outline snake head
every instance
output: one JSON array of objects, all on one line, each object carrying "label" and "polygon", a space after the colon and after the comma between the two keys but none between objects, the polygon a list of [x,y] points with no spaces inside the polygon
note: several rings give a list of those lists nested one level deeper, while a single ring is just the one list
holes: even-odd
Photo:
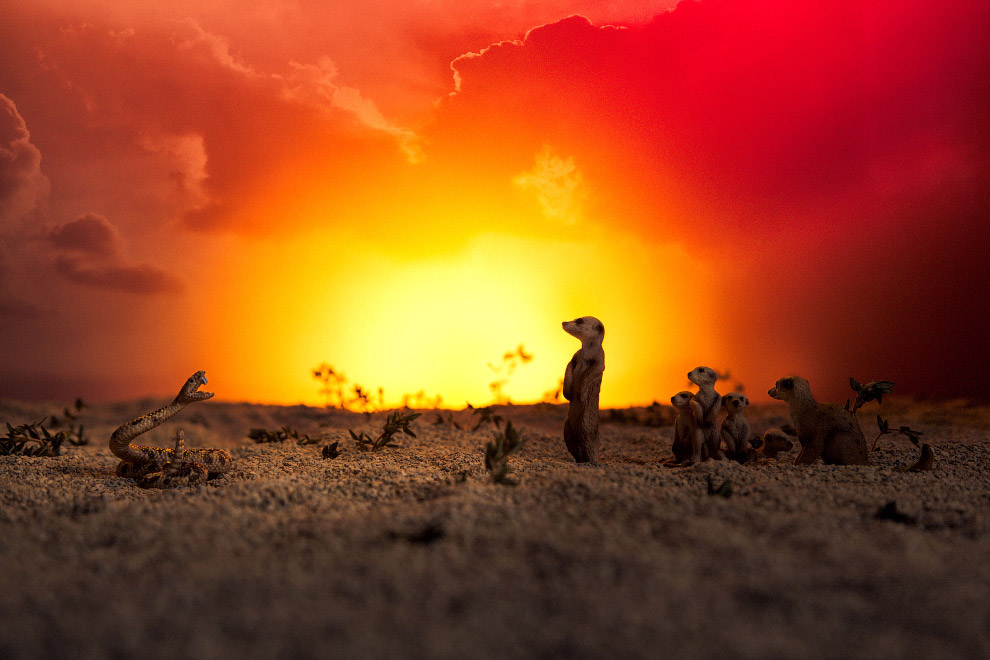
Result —
[{"label": "snake head", "polygon": [[201,370],[192,375],[183,386],[176,398],[176,402],[188,404],[193,402],[205,400],[213,397],[215,393],[209,392],[201,392],[197,389],[208,382],[205,376],[205,371]]}]

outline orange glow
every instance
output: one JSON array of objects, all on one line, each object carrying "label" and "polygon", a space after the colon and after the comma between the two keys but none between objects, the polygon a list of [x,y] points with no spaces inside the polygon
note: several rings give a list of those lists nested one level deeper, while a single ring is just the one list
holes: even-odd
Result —
[{"label": "orange glow", "polygon": [[492,401],[490,363],[521,344],[536,357],[516,370],[504,389],[514,402],[534,401],[555,387],[577,343],[559,328],[562,320],[592,314],[605,322],[607,363],[601,399],[605,406],[666,402],[698,364],[732,372],[756,401],[779,376],[797,371],[813,382],[820,399],[843,400],[848,377],[894,380],[900,394],[968,396],[983,374],[970,352],[990,335],[989,318],[974,300],[972,284],[984,281],[990,143],[987,139],[990,5],[982,2],[721,0],[589,3],[557,0],[535,3],[292,3],[258,0],[255,12],[233,12],[211,0],[152,2],[75,0],[59,3],[7,3],[0,39],[0,344],[18,348],[0,354],[0,396],[115,398],[167,393],[189,373],[204,367],[221,398],[283,403],[321,403],[311,369],[326,361],[372,392],[381,386],[390,405],[420,391],[453,407]]},{"label": "orange glow", "polygon": [[[308,372],[324,360],[367,389],[384,388],[387,404],[397,405],[405,394],[442,395],[445,406],[482,405],[492,402],[490,362],[498,364],[503,353],[522,343],[535,359],[517,369],[504,391],[515,402],[532,402],[556,387],[566,362],[579,345],[559,327],[561,322],[592,310],[606,321],[607,386],[602,393],[603,406],[652,401],[665,393],[664,380],[683,381],[684,357],[674,347],[689,343],[690,329],[676,320],[706,314],[678,294],[678,280],[700,266],[678,248],[652,249],[627,240],[612,243],[553,241],[480,233],[456,253],[399,260],[377,253],[372,244],[352,241],[346,254],[335,250],[341,238],[323,231],[285,241],[234,239],[225,252],[240,256],[222,278],[232,286],[222,298],[202,302],[215,310],[201,328],[205,349],[200,358],[222,376],[221,398],[319,405],[318,386]],[[635,346],[671,347],[637,356]],[[700,355],[712,349],[696,342],[692,349]],[[231,319],[241,319],[236,332],[230,331]],[[291,261],[280,260],[283,254],[295,255]],[[267,264],[263,269],[244,264]]]}]

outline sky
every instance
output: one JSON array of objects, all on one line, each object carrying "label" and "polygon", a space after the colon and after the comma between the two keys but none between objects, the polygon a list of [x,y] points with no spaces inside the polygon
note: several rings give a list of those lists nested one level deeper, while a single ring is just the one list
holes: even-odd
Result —
[{"label": "sky", "polygon": [[204,368],[219,399],[289,404],[322,402],[311,369],[324,362],[393,405],[417,391],[453,407],[489,404],[503,355],[521,344],[533,358],[509,375],[503,392],[515,402],[536,401],[556,388],[577,342],[559,324],[576,316],[596,315],[606,326],[603,406],[645,405],[687,388],[686,372],[702,364],[732,375],[719,389],[743,388],[755,402],[783,375],[805,375],[818,399],[842,401],[849,395],[848,378],[894,380],[897,393],[927,398],[986,398],[990,184],[990,5],[980,0],[808,0],[593,1],[565,0],[352,0],[185,0],[137,3],[130,0],[0,0],[0,361],[0,397],[41,400],[113,400],[172,394],[190,373]]}]

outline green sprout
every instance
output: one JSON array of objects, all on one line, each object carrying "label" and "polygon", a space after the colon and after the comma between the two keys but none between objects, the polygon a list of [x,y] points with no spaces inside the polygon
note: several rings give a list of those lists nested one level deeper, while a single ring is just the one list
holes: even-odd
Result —
[{"label": "green sprout", "polygon": [[466,406],[473,411],[472,416],[476,415],[480,416],[478,421],[471,430],[472,432],[476,431],[484,424],[492,424],[497,430],[504,419],[501,415],[495,414],[494,407],[490,406],[480,408],[476,408],[469,403]]},{"label": "green sprout", "polygon": [[900,434],[906,437],[916,446],[921,448],[920,437],[924,432],[914,430],[906,426],[901,426],[895,429],[890,429],[888,421],[878,414],[876,419],[879,431],[872,446],[871,451],[875,450],[880,437],[887,434]]},{"label": "green sprout", "polygon": [[387,447],[400,447],[393,443],[393,436],[399,432],[412,437],[416,437],[415,432],[408,426],[423,413],[404,413],[396,411],[388,416],[381,432],[377,438],[373,438],[363,431],[358,434],[349,429],[349,433],[360,451],[369,451],[376,452]]},{"label": "green sprout", "polygon": [[487,443],[485,449],[485,467],[491,475],[493,484],[516,485],[508,476],[513,470],[508,464],[508,458],[521,449],[525,442],[521,432],[513,427],[511,421],[507,421],[504,431],[496,432],[493,436],[493,440]]},{"label": "green sprout", "polygon": [[339,442],[335,442],[327,445],[322,448],[322,456],[324,460],[330,460],[334,459],[339,456],[341,452],[338,448]]}]

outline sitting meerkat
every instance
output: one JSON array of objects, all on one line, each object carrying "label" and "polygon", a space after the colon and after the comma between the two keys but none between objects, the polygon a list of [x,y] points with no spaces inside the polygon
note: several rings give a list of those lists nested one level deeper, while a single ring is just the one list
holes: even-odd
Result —
[{"label": "sitting meerkat", "polygon": [[796,428],[799,441],[802,447],[795,461],[795,465],[810,464],[821,458],[825,464],[850,465],[869,465],[869,458],[865,438],[852,413],[838,404],[830,403],[818,404],[813,397],[807,380],[798,376],[778,379],[768,393],[771,397],[788,403],[790,417]]},{"label": "sitting meerkat", "polygon": [[674,438],[672,447],[673,459],[667,462],[667,465],[687,465],[701,461],[703,442],[702,432],[698,425],[697,420],[701,418],[703,411],[701,405],[696,401],[692,392],[688,391],[682,391],[671,397],[671,402],[678,412],[674,427]]},{"label": "sitting meerkat", "polygon": [[578,463],[598,464],[600,449],[599,426],[599,398],[604,366],[604,352],[602,346],[604,335],[604,324],[595,317],[587,316],[562,323],[563,330],[582,341],[582,345],[566,366],[562,391],[563,396],[570,402],[564,429],[564,439],[568,450]]},{"label": "sitting meerkat", "polygon": [[727,457],[742,463],[747,462],[747,452],[751,449],[750,440],[752,434],[748,421],[741,412],[750,404],[748,398],[740,393],[729,393],[721,397],[721,406],[729,413],[721,422],[719,429],[720,439],[725,444]]},{"label": "sitting meerkat", "polygon": [[712,459],[723,460],[725,456],[721,449],[721,439],[716,421],[721,405],[721,396],[713,387],[718,378],[717,373],[711,368],[699,366],[688,373],[688,379],[700,389],[694,396],[695,400],[700,404],[703,412],[698,421],[704,440],[702,451],[702,460]]}]

